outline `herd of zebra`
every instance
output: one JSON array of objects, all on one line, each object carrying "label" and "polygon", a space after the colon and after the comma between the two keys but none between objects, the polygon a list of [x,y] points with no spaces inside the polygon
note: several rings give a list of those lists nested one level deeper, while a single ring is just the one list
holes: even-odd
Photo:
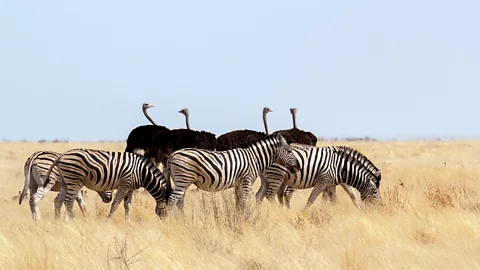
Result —
[{"label": "herd of zebra", "polygon": [[[255,196],[258,204],[265,198],[272,202],[277,194],[279,202],[289,207],[292,195],[296,189],[313,189],[305,207],[311,206],[322,191],[324,200],[336,201],[335,189],[337,185],[341,185],[358,208],[359,202],[354,189],[358,189],[362,201],[369,203],[382,201],[379,190],[381,178],[380,170],[364,155],[351,147],[343,146],[316,147],[317,139],[312,133],[298,129],[296,125],[296,108],[290,109],[293,120],[293,128],[269,133],[266,117],[271,110],[265,106],[262,114],[265,128],[265,132],[249,130],[238,130],[226,133],[218,137],[209,132],[190,130],[188,108],[178,111],[186,116],[186,129],[170,129],[156,124],[145,111],[153,105],[146,103],[142,105],[143,112],[152,125],[139,126],[131,131],[127,139],[127,145],[124,152],[115,152],[91,149],[74,149],[61,153],[49,151],[37,151],[28,158],[24,166],[25,182],[19,197],[19,205],[27,194],[27,188],[30,192],[30,209],[35,220],[40,219],[39,203],[49,191],[59,192],[54,201],[56,218],[60,218],[60,211],[63,203],[67,211],[66,219],[73,218],[73,205],[76,200],[84,217],[86,208],[82,198],[81,188],[85,187],[97,192],[104,203],[112,203],[107,219],[109,221],[123,199],[126,220],[130,222],[130,208],[134,190],[143,188],[153,196],[156,202],[155,213],[163,219],[175,206],[183,212],[185,193],[193,183],[199,189],[213,192],[234,188],[237,210],[243,213],[252,186],[257,178],[261,178],[261,185]],[[112,191],[118,190],[113,198]],[[161,162],[163,171],[158,168]]]}]

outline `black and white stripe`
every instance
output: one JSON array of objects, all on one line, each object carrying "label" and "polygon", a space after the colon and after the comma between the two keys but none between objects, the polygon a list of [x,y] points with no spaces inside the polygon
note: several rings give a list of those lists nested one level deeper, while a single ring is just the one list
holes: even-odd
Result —
[{"label": "black and white stripe", "polygon": [[[297,158],[300,163],[301,170],[293,174],[281,166],[274,164],[267,170],[266,174],[268,185],[267,198],[271,199],[280,188],[280,194],[286,187],[290,187],[285,197],[287,206],[289,206],[291,197],[294,189],[303,189],[314,188],[307,202],[307,208],[312,204],[320,193],[333,187],[340,184],[350,196],[358,207],[356,196],[354,192],[350,187],[357,189],[361,195],[361,199],[369,201],[374,200],[381,200],[379,191],[380,179],[380,172],[368,159],[352,148],[334,148],[330,147],[320,148],[296,144],[292,144],[293,153]],[[279,200],[283,200],[279,195]],[[377,169],[378,173],[374,173]]]},{"label": "black and white stripe", "polygon": [[237,207],[240,210],[244,210],[246,205],[247,199],[251,186],[259,175],[276,162],[292,171],[298,171],[299,167],[299,163],[295,157],[291,152],[291,148],[281,134],[277,135],[271,135],[252,143],[249,147],[217,152],[199,149],[182,149],[175,152],[171,155],[168,164],[175,187],[169,199],[169,205],[176,205],[183,209],[183,204],[185,193],[188,188],[191,184],[195,184],[199,188],[208,191],[218,191],[235,188]]},{"label": "black and white stripe", "polygon": [[[343,152],[347,154],[349,159],[354,159],[361,164],[375,176],[374,181],[378,189],[379,188],[381,179],[381,172],[369,159],[356,149],[346,146],[328,146],[324,148],[328,148],[334,152]],[[290,207],[290,202],[293,195],[295,189],[291,187],[287,187],[283,186],[278,190],[277,195],[280,203],[283,204],[284,199],[287,207]],[[336,186],[329,186],[322,192],[322,196],[324,200],[329,200],[336,203]],[[350,197],[356,206],[358,207],[358,200],[357,196],[352,187],[347,185],[341,182],[340,185],[346,192]],[[314,146],[303,145],[299,145],[299,147],[312,147]],[[292,144],[293,146],[297,144]]]},{"label": "black and white stripe", "polygon": [[[171,189],[169,181],[166,181],[161,171],[156,168],[154,164],[144,157],[133,153],[119,152],[112,152],[100,150],[86,149],[75,149],[64,152],[52,165],[47,174],[47,178],[54,167],[58,168],[60,177],[62,178],[66,188],[64,190],[66,194],[62,194],[62,189],[59,201],[63,202],[64,199],[69,217],[73,217],[73,201],[81,188],[84,186],[95,191],[104,191],[117,189],[107,220],[109,220],[118,207],[121,201],[124,200],[125,213],[126,220],[130,221],[130,207],[133,191],[142,187],[150,193],[156,200],[156,212],[162,219],[166,214],[166,205],[169,193]],[[53,183],[47,181],[43,188],[47,191],[50,190]],[[37,200],[41,199],[39,192],[34,195]]]},{"label": "black and white stripe", "polygon": [[[60,153],[49,151],[37,151],[27,158],[24,167],[24,172],[25,180],[23,189],[19,197],[19,204],[21,204],[23,199],[27,194],[27,188],[30,192],[30,199],[29,201],[33,219],[40,219],[40,214],[38,201],[34,200],[34,195],[37,191],[38,187],[43,187],[46,181],[46,175],[49,168],[60,155]],[[61,183],[57,182],[58,176],[58,170],[54,169],[50,176],[52,182],[55,183],[51,190],[54,191],[59,192]],[[98,193],[104,203],[109,203],[112,199],[112,191],[98,192]],[[85,215],[86,207],[80,192],[77,195],[76,200],[84,217]],[[55,216],[60,216],[61,203],[57,210],[57,206]],[[57,195],[54,202],[57,204],[59,195]],[[44,192],[43,188],[40,192]]]}]

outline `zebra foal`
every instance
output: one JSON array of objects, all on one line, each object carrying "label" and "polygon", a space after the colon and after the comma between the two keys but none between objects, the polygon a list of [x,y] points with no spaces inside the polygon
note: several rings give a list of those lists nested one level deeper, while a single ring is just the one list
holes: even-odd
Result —
[{"label": "zebra foal", "polygon": [[[92,190],[99,191],[118,189],[106,220],[109,221],[123,199],[124,200],[125,216],[126,220],[130,222],[130,209],[133,191],[142,187],[150,193],[157,202],[155,212],[163,219],[166,215],[166,206],[169,193],[171,189],[169,181],[166,181],[161,171],[145,157],[133,153],[121,152],[113,152],[100,150],[86,149],[74,149],[65,152],[56,159],[47,172],[47,178],[55,166],[57,168],[65,186],[64,191],[66,193],[61,202],[65,201],[65,205],[67,209],[68,216],[73,218],[73,201],[81,188],[84,186]],[[54,183],[47,181],[44,186],[47,193]],[[42,199],[41,194],[38,190],[35,194],[36,199]]]},{"label": "zebra foal", "polygon": [[[40,219],[40,214],[38,201],[34,199],[33,193],[34,195],[40,186],[41,187],[46,183],[46,175],[49,168],[60,155],[60,153],[49,151],[37,151],[28,157],[24,165],[24,175],[25,177],[23,189],[19,197],[19,206],[27,194],[27,188],[30,192],[30,199],[29,201],[33,219]],[[51,176],[51,180],[55,183],[51,190],[58,192],[61,188],[61,182],[57,182],[58,176],[58,169],[53,169]],[[106,192],[98,192],[99,195],[104,203],[109,203],[112,199],[112,194],[111,190]],[[84,217],[85,215],[86,207],[80,192],[77,195],[76,200]],[[56,206],[55,216],[59,218],[60,214],[61,205],[60,203],[58,210]],[[55,198],[55,204],[57,205],[60,193]]]},{"label": "zebra foal", "polygon": [[[321,192],[332,192],[331,188],[337,185],[341,185],[349,195],[358,208],[358,201],[353,188],[357,189],[360,193],[363,201],[371,202],[376,200],[381,201],[379,190],[381,175],[379,170],[363,155],[354,149],[346,147],[340,148],[331,147],[319,148],[296,144],[292,144],[293,152],[300,162],[301,170],[294,174],[291,173],[283,167],[275,164],[267,170],[266,175],[268,186],[267,197],[270,201],[275,193],[279,193],[279,200],[282,204],[285,195],[285,203],[289,208],[291,197],[295,189],[304,189],[313,188],[312,192],[307,202],[306,208],[311,206]],[[288,187],[287,192],[283,193],[286,187]]]},{"label": "zebra foal", "polygon": [[271,135],[257,141],[253,142],[246,148],[236,148],[231,150],[214,152],[208,150],[188,148],[179,150],[173,153],[170,157],[168,163],[173,181],[175,186],[169,198],[168,202],[169,206],[177,205],[182,211],[185,193],[188,188],[191,184],[195,184],[198,188],[208,191],[218,191],[235,188],[237,210],[245,210],[248,195],[252,185],[258,176],[275,163],[279,164],[294,172],[300,170],[299,163],[295,157],[291,152],[291,148],[281,134],[276,135]]}]

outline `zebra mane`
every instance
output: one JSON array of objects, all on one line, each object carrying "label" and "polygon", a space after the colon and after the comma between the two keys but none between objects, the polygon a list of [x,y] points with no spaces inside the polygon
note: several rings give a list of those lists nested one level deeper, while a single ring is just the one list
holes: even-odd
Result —
[{"label": "zebra mane", "polygon": [[[254,140],[248,144],[249,147],[255,145],[259,142],[268,141],[277,140],[277,138],[278,134],[271,134],[269,135],[264,137],[256,140]],[[281,137],[285,139],[283,136]]]},{"label": "zebra mane", "polygon": [[310,145],[297,143],[292,143],[290,144],[293,148],[297,149],[306,150],[314,148],[314,149],[319,147]]},{"label": "zebra mane", "polygon": [[[336,153],[341,155],[344,158],[350,157],[356,160],[360,164],[367,169],[367,171],[371,173],[374,177],[378,185],[381,180],[381,171],[376,167],[372,161],[367,158],[367,157],[357,150],[353,148],[346,146],[329,146],[325,148],[327,148]],[[370,164],[374,169],[367,168]]]}]

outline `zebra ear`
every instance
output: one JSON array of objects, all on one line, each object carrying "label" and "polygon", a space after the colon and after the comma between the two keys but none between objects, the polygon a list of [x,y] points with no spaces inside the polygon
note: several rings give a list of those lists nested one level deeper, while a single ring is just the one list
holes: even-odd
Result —
[{"label": "zebra ear", "polygon": [[279,141],[282,146],[289,146],[289,144],[285,138],[285,137],[280,134],[282,133],[277,133],[276,136],[277,140]]}]

